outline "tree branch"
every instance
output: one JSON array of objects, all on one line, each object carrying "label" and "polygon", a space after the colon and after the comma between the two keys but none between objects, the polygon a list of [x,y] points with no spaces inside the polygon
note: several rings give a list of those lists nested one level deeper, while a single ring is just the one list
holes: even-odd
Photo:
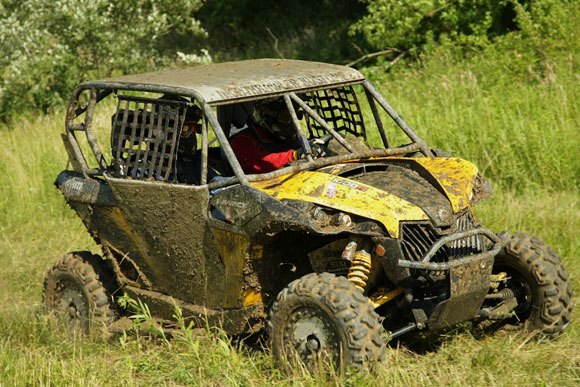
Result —
[{"label": "tree branch", "polygon": [[391,54],[396,52],[400,52],[401,51],[395,48],[388,48],[388,49],[368,54],[365,55],[345,65],[348,67],[351,67],[358,63],[380,56],[383,56]]},{"label": "tree branch", "polygon": [[284,59],[284,55],[282,54],[278,48],[278,39],[272,32],[269,27],[265,27],[266,30],[270,36],[273,40],[274,41],[273,46],[274,50],[275,50],[279,57],[279,58]]}]

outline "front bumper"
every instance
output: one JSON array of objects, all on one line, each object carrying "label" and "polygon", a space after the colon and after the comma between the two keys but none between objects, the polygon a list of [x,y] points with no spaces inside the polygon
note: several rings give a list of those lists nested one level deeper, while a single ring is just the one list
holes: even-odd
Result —
[{"label": "front bumper", "polygon": [[[494,259],[504,244],[504,240],[492,232],[482,227],[443,236],[417,261],[398,259],[398,266],[402,268],[423,270],[428,271],[447,272],[446,278],[449,282],[447,297],[436,305],[428,315],[426,324],[430,330],[437,330],[444,329],[475,318],[489,289]],[[461,257],[457,257],[445,262],[434,262],[430,261],[437,253],[441,249],[455,241],[465,240],[472,237],[482,237],[490,241],[483,244],[485,251]]]},{"label": "front bumper", "polygon": [[[435,271],[446,271],[458,266],[469,264],[473,262],[495,257],[503,246],[503,240],[494,233],[482,227],[478,227],[470,230],[451,234],[442,237],[423,255],[422,259],[418,261],[414,261],[403,259],[398,259],[398,266],[408,268]],[[429,262],[436,255],[438,251],[451,242],[472,237],[481,236],[486,238],[492,243],[487,251],[451,260],[447,262]]]}]

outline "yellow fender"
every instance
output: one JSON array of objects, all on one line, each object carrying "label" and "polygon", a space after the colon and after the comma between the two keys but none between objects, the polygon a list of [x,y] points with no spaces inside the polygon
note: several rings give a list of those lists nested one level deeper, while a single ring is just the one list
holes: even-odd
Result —
[{"label": "yellow fender", "polygon": [[377,221],[384,225],[391,236],[395,238],[399,236],[399,222],[403,220],[428,220],[427,216],[422,209],[394,195],[368,185],[344,178],[320,172],[303,171],[295,174],[286,175],[275,179],[251,183],[252,186],[279,200],[300,200],[317,204]]}]

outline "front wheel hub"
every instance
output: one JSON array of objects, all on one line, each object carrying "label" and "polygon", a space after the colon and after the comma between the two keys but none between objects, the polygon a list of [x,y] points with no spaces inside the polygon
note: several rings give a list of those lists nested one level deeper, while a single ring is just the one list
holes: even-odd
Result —
[{"label": "front wheel hub", "polygon": [[310,335],[307,339],[306,348],[312,353],[317,352],[320,348],[320,342],[316,336],[314,335]]},{"label": "front wheel hub", "polygon": [[300,308],[294,312],[289,320],[285,330],[288,341],[300,357],[304,360],[320,353],[327,352],[331,358],[335,358],[339,353],[337,345],[340,340],[334,326],[328,317],[321,311],[314,308]]},{"label": "front wheel hub", "polygon": [[77,317],[77,310],[73,303],[68,307],[68,315],[70,319],[73,319]]}]

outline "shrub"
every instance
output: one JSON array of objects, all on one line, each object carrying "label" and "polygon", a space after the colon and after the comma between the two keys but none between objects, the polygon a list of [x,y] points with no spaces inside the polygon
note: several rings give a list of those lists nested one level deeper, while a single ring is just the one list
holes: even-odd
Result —
[{"label": "shrub", "polygon": [[[0,52],[4,53],[0,59],[0,119],[6,119],[13,113],[25,110],[40,109],[44,111],[62,102],[76,84],[89,78],[100,78],[128,71],[132,72],[155,68],[177,59],[177,51],[186,49],[190,53],[201,48],[200,43],[205,36],[205,32],[191,14],[202,6],[202,0],[148,0],[144,1],[130,0],[115,2],[103,0],[9,0],[0,3]],[[182,54],[181,58],[192,59],[192,55]]]},{"label": "shrub", "polygon": [[498,1],[476,0],[414,0],[410,1],[396,0],[361,0],[367,3],[367,14],[350,28],[351,34],[361,33],[371,47],[377,50],[392,48],[417,54],[424,48],[434,44],[450,42],[458,46],[479,48],[487,46],[494,39],[515,30],[520,30],[530,37],[537,39],[561,32],[558,21],[567,4],[573,3],[565,0],[502,0]]}]

